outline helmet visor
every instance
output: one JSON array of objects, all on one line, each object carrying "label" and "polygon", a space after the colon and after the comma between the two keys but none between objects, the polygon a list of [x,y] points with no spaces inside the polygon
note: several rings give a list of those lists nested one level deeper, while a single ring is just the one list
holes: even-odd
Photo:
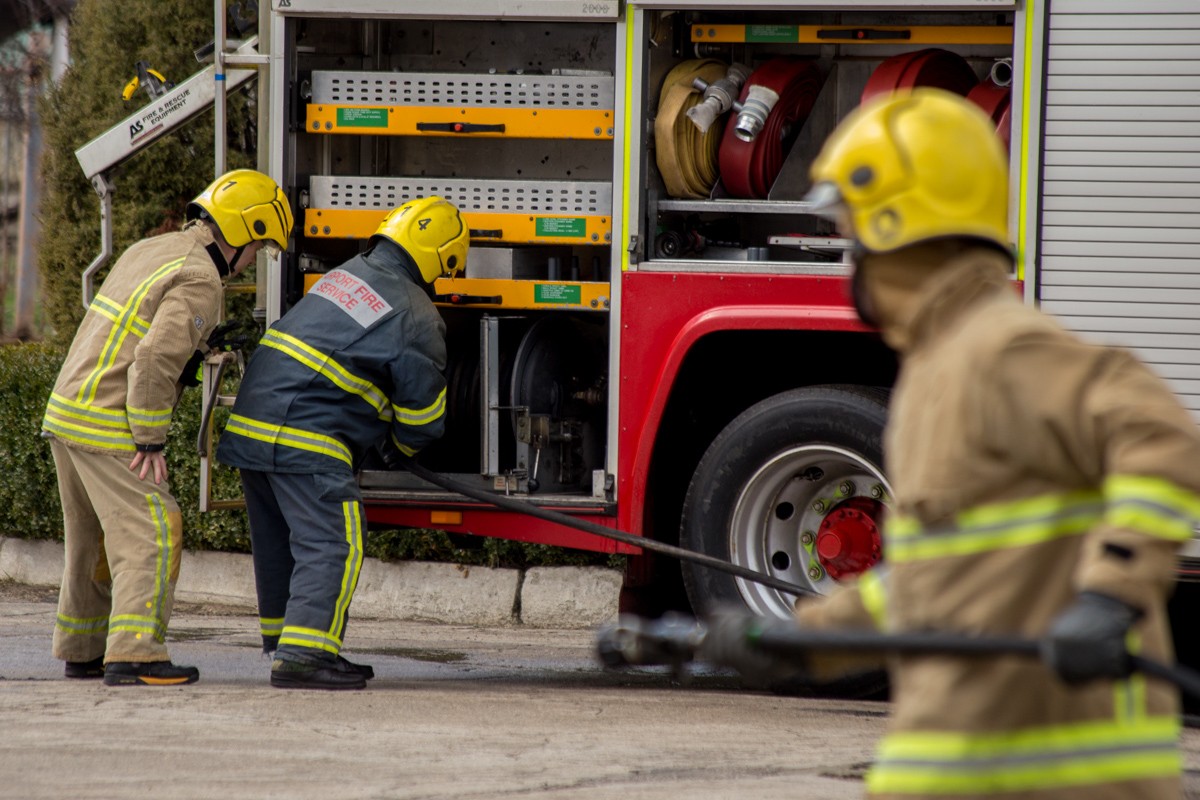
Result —
[{"label": "helmet visor", "polygon": [[813,186],[803,199],[810,205],[810,210],[816,215],[833,223],[838,233],[843,236],[851,238],[855,235],[849,208],[845,202],[837,186],[833,182],[825,181]]}]

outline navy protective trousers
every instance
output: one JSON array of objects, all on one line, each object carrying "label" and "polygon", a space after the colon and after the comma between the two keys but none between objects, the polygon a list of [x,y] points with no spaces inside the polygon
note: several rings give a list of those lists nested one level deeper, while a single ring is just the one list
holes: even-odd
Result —
[{"label": "navy protective trousers", "polygon": [[264,651],[275,651],[276,658],[322,665],[334,662],[341,648],[350,604],[362,566],[364,518],[359,490],[351,471],[307,474],[268,472],[243,469],[241,475],[250,525],[257,594]]}]

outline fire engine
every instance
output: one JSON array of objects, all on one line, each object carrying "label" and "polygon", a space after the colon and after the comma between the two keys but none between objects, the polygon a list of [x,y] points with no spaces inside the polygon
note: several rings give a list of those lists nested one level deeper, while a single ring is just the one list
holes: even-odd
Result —
[{"label": "fire engine", "polygon": [[[892,492],[882,466],[881,435],[897,361],[876,335],[859,324],[846,297],[850,246],[805,204],[808,166],[833,126],[866,97],[904,87],[937,86],[969,97],[992,117],[1011,154],[1010,213],[1017,290],[1089,337],[1133,348],[1168,380],[1191,409],[1200,413],[1200,323],[1191,312],[1200,290],[1190,258],[1200,237],[1200,7],[1187,0],[923,0],[819,1],[625,0],[275,0],[260,12],[256,40],[225,41],[219,2],[214,66],[160,98],[151,118],[159,132],[212,104],[221,122],[225,90],[258,78],[261,166],[287,190],[298,219],[292,248],[278,261],[261,264],[258,292],[266,323],[277,319],[324,273],[360,250],[387,210],[415,196],[443,195],[461,209],[473,236],[465,275],[435,286],[449,344],[447,433],[419,457],[421,465],[480,490],[698,551],[822,592],[884,558],[879,528]],[[657,597],[679,580],[679,566],[590,534],[465,498],[379,462],[365,464],[359,476],[371,522],[381,526],[427,528],[632,555],[625,578],[627,598]],[[696,610],[737,601],[764,614],[786,614],[792,598],[776,589],[685,563],[681,580]],[[108,169],[129,153],[104,151],[98,139],[79,154],[103,199]],[[209,373],[210,406],[226,402]]]}]

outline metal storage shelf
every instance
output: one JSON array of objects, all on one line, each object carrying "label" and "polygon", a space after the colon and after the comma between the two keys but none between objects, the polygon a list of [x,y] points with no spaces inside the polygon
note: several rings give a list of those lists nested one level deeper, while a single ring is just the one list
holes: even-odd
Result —
[{"label": "metal storage shelf", "polygon": [[475,241],[519,243],[601,245],[611,242],[612,184],[598,181],[527,181],[452,179],[412,177],[313,176],[310,181],[309,200],[304,216],[305,235],[316,238],[369,238],[388,211],[414,197],[440,195],[456,205],[464,215]]},{"label": "metal storage shelf", "polygon": [[313,71],[312,96],[306,110],[306,130],[316,133],[369,135],[539,138],[556,139],[612,140],[614,135],[614,79],[610,74],[536,75],[331,71]]},{"label": "metal storage shelf", "polygon": [[610,306],[610,285],[605,282],[529,280],[472,278],[438,279],[435,284],[436,300],[442,304],[452,306],[502,307],[509,309],[545,309],[583,311],[607,311]]},{"label": "metal storage shelf", "polygon": [[640,262],[636,269],[641,272],[660,272],[736,274],[808,275],[841,277],[849,275],[850,265],[833,262],[828,263],[791,261],[736,261],[704,259],[703,258],[685,260],[657,259]]},{"label": "metal storage shelf", "polygon": [[663,199],[658,201],[656,207],[658,211],[691,212],[774,214],[813,214],[812,204],[804,201],[719,199],[703,200]]}]

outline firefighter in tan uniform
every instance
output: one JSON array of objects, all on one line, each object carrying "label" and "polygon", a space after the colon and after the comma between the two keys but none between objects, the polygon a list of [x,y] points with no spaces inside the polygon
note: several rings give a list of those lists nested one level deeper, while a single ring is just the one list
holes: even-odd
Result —
[{"label": "firefighter in tan uniform", "polygon": [[53,654],[66,662],[65,675],[74,678],[102,677],[108,685],[165,685],[195,682],[198,670],[172,664],[164,644],[179,570],[182,538],[180,510],[169,489],[163,448],[184,375],[194,373],[223,308],[223,280],[244,270],[262,247],[285,249],[293,218],[285,195],[269,177],[251,170],[236,170],[219,178],[186,207],[188,223],[181,231],[149,238],[130,247],[114,265],[88,309],[66,357],[44,414],[43,434],[50,437],[64,513],[65,567],[53,640]]},{"label": "firefighter in tan uniform", "polygon": [[[847,116],[814,163],[812,200],[857,241],[854,299],[862,319],[876,326],[902,359],[885,438],[886,467],[896,498],[885,528],[885,563],[831,597],[798,603],[801,626],[1043,638],[1044,660],[905,655],[888,660],[894,700],[889,728],[867,779],[869,795],[881,798],[1180,798],[1179,701],[1173,686],[1130,673],[1126,648],[1159,661],[1173,660],[1165,604],[1172,588],[1176,553],[1200,515],[1200,432],[1165,384],[1125,351],[1085,343],[1021,300],[1011,281],[1013,262],[1007,239],[1006,155],[987,118],[965,100],[938,90],[918,90],[872,103]],[[718,620],[712,647],[735,648],[740,621]],[[806,666],[818,675],[833,662],[814,655]]]}]

